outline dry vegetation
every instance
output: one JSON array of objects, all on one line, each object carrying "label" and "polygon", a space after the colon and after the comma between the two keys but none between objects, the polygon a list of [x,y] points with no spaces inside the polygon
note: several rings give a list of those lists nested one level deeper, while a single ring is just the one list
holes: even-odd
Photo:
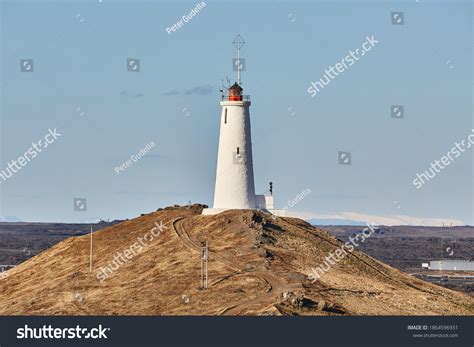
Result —
[{"label": "dry vegetation", "polygon": [[[334,267],[320,280],[313,284],[307,277],[311,268],[319,265],[327,254],[340,246],[339,240],[299,219],[287,218],[272,219],[268,214],[246,210],[233,210],[214,216],[200,216],[202,206],[196,204],[190,208],[168,208],[98,231],[94,233],[94,271],[89,274],[89,236],[71,237],[10,270],[7,277],[0,280],[0,315],[7,315],[281,315],[474,315],[474,299],[467,295],[418,280],[357,251],[352,253]],[[115,254],[128,248],[152,229],[156,220],[164,222],[168,227],[136,256],[118,269],[112,276],[101,283],[96,277],[97,271],[111,262]],[[209,269],[210,288],[206,290],[199,289],[200,263],[199,240],[208,240],[210,252]]]}]

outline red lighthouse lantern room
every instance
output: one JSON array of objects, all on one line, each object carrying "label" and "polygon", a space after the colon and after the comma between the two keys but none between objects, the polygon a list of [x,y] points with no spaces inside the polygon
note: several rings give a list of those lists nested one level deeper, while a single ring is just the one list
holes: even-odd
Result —
[{"label": "red lighthouse lantern room", "polygon": [[243,101],[242,94],[243,89],[236,83],[234,83],[228,90],[228,100],[231,101]]}]

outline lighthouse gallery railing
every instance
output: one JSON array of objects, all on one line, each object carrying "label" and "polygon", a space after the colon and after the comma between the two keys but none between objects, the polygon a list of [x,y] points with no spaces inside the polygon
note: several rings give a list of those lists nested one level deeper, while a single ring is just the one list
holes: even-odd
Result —
[{"label": "lighthouse gallery railing", "polygon": [[225,95],[227,96],[222,96],[221,99],[223,101],[251,101],[250,96],[250,95],[233,96]]}]

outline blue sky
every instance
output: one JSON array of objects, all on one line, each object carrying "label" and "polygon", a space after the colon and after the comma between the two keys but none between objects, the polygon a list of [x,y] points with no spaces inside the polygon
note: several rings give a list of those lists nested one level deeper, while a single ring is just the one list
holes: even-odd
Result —
[{"label": "blue sky", "polygon": [[[473,127],[472,70],[472,1],[281,1],[208,1],[199,13],[170,36],[166,30],[194,8],[198,1],[101,1],[1,1],[1,169],[54,128],[63,136],[0,186],[1,196],[0,216],[16,216],[25,221],[84,221],[96,218],[128,218],[172,204],[183,204],[190,200],[212,205],[220,114],[219,90],[224,77],[235,78],[231,63],[236,54],[232,41],[239,32],[246,42],[241,55],[246,59],[246,70],[242,76],[244,92],[252,97],[251,113],[256,191],[262,194],[273,180],[276,205],[282,207],[305,188],[312,192],[289,211],[309,218],[316,217],[394,218],[430,223],[432,219],[473,224],[473,150],[467,151],[418,191],[411,181],[471,132]],[[313,99],[307,92],[310,82],[322,77],[327,66],[334,65],[373,34],[379,43],[353,66],[333,80]],[[113,170],[152,140],[156,145],[151,152],[119,175]],[[404,105],[404,119],[390,118],[390,105]],[[352,152],[352,166],[338,164],[338,151]],[[87,212],[73,211],[73,198],[87,198]],[[391,11],[404,11],[404,25],[391,25]],[[34,59],[34,72],[20,72],[20,59]],[[140,72],[127,72],[127,58],[140,59]]]}]

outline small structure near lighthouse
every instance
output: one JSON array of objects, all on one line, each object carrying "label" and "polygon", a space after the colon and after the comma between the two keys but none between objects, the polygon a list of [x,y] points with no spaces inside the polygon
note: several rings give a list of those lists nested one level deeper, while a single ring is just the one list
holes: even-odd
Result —
[{"label": "small structure near lighthouse", "polygon": [[250,115],[249,109],[251,104],[250,95],[244,95],[240,77],[241,77],[240,50],[245,43],[239,34],[234,42],[237,49],[237,58],[236,62],[237,72],[237,81],[227,89],[227,94],[223,94],[220,102],[221,108],[219,144],[217,162],[216,176],[213,208],[203,209],[203,215],[216,214],[231,209],[262,209],[280,215],[282,211],[273,210],[273,195],[256,195],[255,190],[252,149]]}]

